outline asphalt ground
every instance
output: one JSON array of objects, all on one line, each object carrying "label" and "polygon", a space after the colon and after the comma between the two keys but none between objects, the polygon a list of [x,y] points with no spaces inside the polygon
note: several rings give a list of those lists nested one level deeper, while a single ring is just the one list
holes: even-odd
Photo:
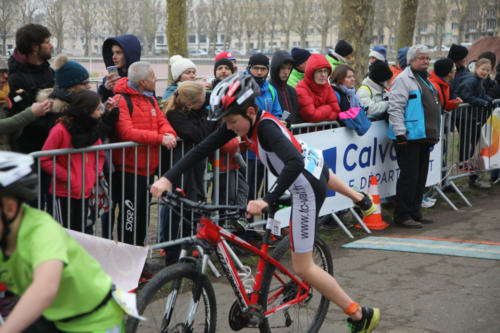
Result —
[{"label": "asphalt ground", "polygon": [[[417,333],[500,332],[500,326],[497,321],[500,314],[500,262],[492,260],[450,256],[390,251],[359,249],[345,249],[340,246],[352,241],[339,230],[324,230],[320,233],[328,240],[333,256],[335,277],[352,298],[362,305],[374,306],[380,308],[381,320],[376,332],[405,333]],[[431,225],[425,225],[423,229],[404,229],[392,226],[382,231],[373,231],[374,236],[399,236],[424,237],[473,241],[500,242],[500,185],[495,185],[492,189],[486,190],[470,189],[462,183],[461,187],[473,207],[468,207],[454,194],[448,195],[458,207],[458,211],[453,210],[440,198],[434,208],[424,209],[424,215],[436,222]],[[235,298],[225,278],[213,281],[217,297],[218,309],[217,332],[226,332],[231,331],[228,324],[228,311]],[[329,312],[320,332],[347,332],[346,317],[334,304],[330,304]],[[384,220],[391,224],[391,209],[390,205],[383,205]],[[365,232],[352,229],[356,240],[367,236]],[[252,329],[245,329],[239,332],[256,332]]]}]

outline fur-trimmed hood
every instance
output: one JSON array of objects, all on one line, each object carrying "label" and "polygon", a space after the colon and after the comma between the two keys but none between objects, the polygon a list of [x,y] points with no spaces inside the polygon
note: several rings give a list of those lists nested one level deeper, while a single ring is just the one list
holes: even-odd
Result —
[{"label": "fur-trimmed hood", "polygon": [[46,100],[52,100],[53,102],[51,113],[62,113],[68,110],[70,98],[71,98],[72,94],[66,90],[62,89],[57,89],[55,92],[53,87],[39,90],[37,95],[36,102],[42,102]]}]

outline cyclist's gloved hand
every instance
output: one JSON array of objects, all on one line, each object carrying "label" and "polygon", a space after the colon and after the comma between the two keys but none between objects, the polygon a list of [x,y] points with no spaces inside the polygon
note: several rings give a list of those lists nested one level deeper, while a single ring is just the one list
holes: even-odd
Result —
[{"label": "cyclist's gloved hand", "polygon": [[398,135],[396,138],[396,150],[400,152],[404,152],[407,151],[408,147],[408,144],[406,136],[402,135]]}]

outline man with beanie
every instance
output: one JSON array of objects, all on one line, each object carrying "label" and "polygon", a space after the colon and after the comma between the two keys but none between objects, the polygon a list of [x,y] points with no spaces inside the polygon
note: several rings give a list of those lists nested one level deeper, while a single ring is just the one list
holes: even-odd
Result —
[{"label": "man with beanie", "polygon": [[392,71],[393,75],[388,85],[388,89],[389,91],[393,80],[406,68],[407,64],[407,53],[409,48],[407,47],[403,47],[398,50],[397,58],[398,60],[398,65],[395,64],[390,67],[391,71]]},{"label": "man with beanie", "polygon": [[226,51],[225,51],[220,53],[216,56],[215,60],[216,64],[220,59],[226,59],[232,62],[233,66],[233,72],[238,72],[237,61],[233,53]]},{"label": "man with beanie", "polygon": [[367,77],[363,80],[362,84],[356,93],[362,104],[365,108],[367,115],[371,120],[382,119],[387,119],[387,110],[389,106],[389,94],[387,90],[388,83],[392,76],[393,75],[386,62],[377,59],[371,66],[371,69]]},{"label": "man with beanie", "polygon": [[[48,61],[51,57],[53,47],[50,41],[51,34],[47,28],[41,25],[35,24],[28,24],[18,29],[16,33],[16,47],[12,56],[8,59],[9,73],[8,81],[10,89],[9,97],[12,102],[12,106],[13,114],[23,111],[34,103],[39,90],[53,87],[54,83],[54,71],[51,69]],[[46,128],[46,115],[38,118],[25,127],[21,135],[13,144],[13,150],[25,153],[29,153],[41,150],[44,140],[47,136],[50,128],[47,129],[47,134],[44,138],[39,136],[39,128]]]},{"label": "man with beanie", "polygon": [[456,71],[454,79],[449,82],[450,88],[450,93],[453,98],[457,96],[459,86],[465,77],[468,72],[465,65],[466,58],[468,54],[468,49],[461,45],[452,44],[448,54],[448,58],[452,59],[456,67]]},{"label": "man with beanie", "polygon": [[353,48],[352,47],[349,43],[344,40],[339,40],[336,45],[334,51],[330,52],[326,57],[332,67],[332,74],[334,70],[336,65],[341,64],[347,64],[349,61],[353,52]]},{"label": "man with beanie", "polygon": [[269,81],[274,88],[276,89],[279,103],[283,112],[287,111],[289,115],[286,119],[287,125],[290,125],[294,123],[301,122],[299,111],[299,106],[296,92],[294,88],[287,84],[294,63],[294,59],[288,52],[279,50],[274,53],[272,57],[271,64],[270,77]]},{"label": "man with beanie", "polygon": [[297,83],[303,79],[305,74],[304,74],[307,62],[311,54],[308,50],[300,48],[294,47],[291,51],[291,55],[294,61],[294,65],[290,75],[288,79],[287,84],[294,88],[296,87]]},{"label": "man with beanie", "polygon": [[[280,120],[282,114],[282,110],[278,99],[276,89],[266,81],[269,71],[269,58],[260,52],[251,56],[249,59],[247,70],[249,74],[253,77],[259,86],[260,90],[260,95],[255,98],[256,102],[261,110],[271,113]],[[257,196],[257,192],[264,177],[264,167],[260,161],[258,160],[253,152],[249,151],[248,154],[248,168],[249,200],[254,200]]]},{"label": "man with beanie", "polygon": [[[120,79],[115,86],[115,98],[120,114],[116,127],[117,138],[121,141],[133,141],[143,145],[125,149],[125,157],[123,161],[121,154],[113,154],[113,162],[117,171],[113,174],[113,188],[112,196],[114,201],[120,201],[123,195],[127,204],[120,204],[120,214],[118,218],[118,240],[131,244],[143,245],[146,237],[147,191],[147,186],[152,183],[155,171],[159,164],[159,144],[169,149],[176,147],[177,135],[158,105],[157,100],[153,97],[157,79],[152,67],[148,62],[139,61],[134,63],[129,67],[128,76]],[[122,169],[124,173],[125,182],[122,189]],[[124,216],[123,223],[120,216]],[[132,107],[131,111],[128,101]],[[136,216],[136,219],[130,217]]]},{"label": "man with beanie", "polygon": [[102,48],[102,55],[104,63],[106,67],[113,66],[117,66],[118,75],[111,73],[104,77],[101,85],[99,86],[98,91],[102,101],[105,101],[114,95],[113,88],[117,81],[121,78],[127,76],[128,69],[131,64],[137,61],[140,61],[141,53],[141,45],[139,40],[135,35],[130,34],[107,38],[104,42]]},{"label": "man with beanie", "polygon": [[424,45],[417,44],[408,49],[407,60],[409,65],[393,82],[389,99],[389,130],[388,135],[395,143],[397,160],[400,171],[396,189],[396,204],[394,212],[394,223],[404,228],[422,228],[424,224],[433,223],[433,221],[422,217],[421,207],[429,166],[430,149],[440,140],[440,103],[437,91],[429,80],[427,71],[430,62],[429,49]]},{"label": "man with beanie", "polygon": [[212,89],[214,89],[217,85],[219,83],[226,78],[234,73],[234,69],[233,62],[227,58],[220,58],[215,62],[214,69],[214,74],[215,78],[212,83]]}]

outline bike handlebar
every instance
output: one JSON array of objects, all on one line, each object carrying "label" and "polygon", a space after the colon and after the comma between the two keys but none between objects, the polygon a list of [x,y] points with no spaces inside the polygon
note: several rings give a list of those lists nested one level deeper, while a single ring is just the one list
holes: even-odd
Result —
[{"label": "bike handlebar", "polygon": [[164,191],[162,195],[161,201],[166,204],[177,206],[180,203],[184,204],[187,207],[199,212],[203,212],[226,211],[233,211],[241,214],[246,213],[246,206],[236,205],[212,205],[201,202],[196,202],[182,196],[175,192]]}]

